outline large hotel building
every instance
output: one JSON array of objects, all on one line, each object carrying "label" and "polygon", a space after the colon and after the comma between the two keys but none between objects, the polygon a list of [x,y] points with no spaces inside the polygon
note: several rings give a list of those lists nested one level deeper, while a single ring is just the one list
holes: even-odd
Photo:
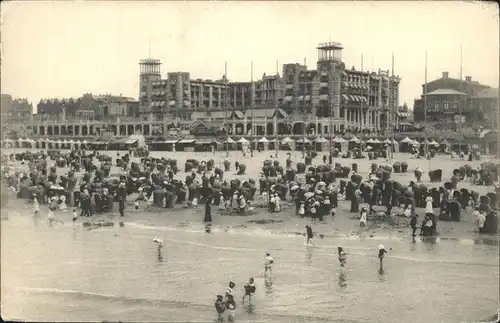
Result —
[{"label": "large hotel building", "polygon": [[226,123],[233,135],[247,135],[251,130],[253,134],[270,136],[301,135],[329,135],[349,129],[354,130],[368,129],[373,131],[388,130],[398,123],[397,110],[398,105],[400,76],[390,75],[389,70],[365,71],[348,68],[342,60],[342,44],[331,42],[317,45],[318,55],[316,66],[309,68],[306,64],[291,63],[283,64],[281,74],[265,75],[253,82],[237,82],[230,80],[224,75],[215,80],[193,78],[189,72],[168,72],[164,78],[161,72],[161,61],[154,59],[140,60],[138,118],[126,118],[122,115],[115,116],[116,121],[112,122],[96,117],[83,123],[77,121],[73,124],[67,117],[59,122],[55,121],[38,123],[33,130],[40,135],[92,135],[104,129],[108,130],[114,135],[129,135],[138,131],[147,136],[155,134],[159,128],[161,133],[168,126],[195,127],[201,123],[208,128],[219,128]]}]

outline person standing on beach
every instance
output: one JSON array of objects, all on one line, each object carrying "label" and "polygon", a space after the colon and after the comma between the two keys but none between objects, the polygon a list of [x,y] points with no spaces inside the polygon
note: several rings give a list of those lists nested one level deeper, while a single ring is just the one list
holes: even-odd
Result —
[{"label": "person standing on beach", "polygon": [[207,199],[205,203],[205,213],[204,222],[212,222],[211,211],[211,203],[210,199]]},{"label": "person standing on beach", "polygon": [[39,204],[37,199],[37,195],[35,194],[33,194],[33,212],[34,216],[37,216],[38,215],[40,210],[39,208]]},{"label": "person standing on beach", "polygon": [[347,260],[345,252],[344,252],[342,247],[338,247],[339,260],[340,264],[341,267],[345,267],[346,261]]},{"label": "person standing on beach", "polygon": [[[381,268],[383,264],[383,260],[386,253],[387,255],[387,251],[386,251],[384,246],[383,245],[379,245],[378,248],[379,248],[378,257],[380,261],[380,264]],[[392,250],[392,249],[393,248],[389,249]]]},{"label": "person standing on beach", "polygon": [[410,224],[411,229],[412,227],[412,237],[414,238],[416,237],[417,223],[417,219],[418,215],[417,214],[413,214],[411,217]]},{"label": "person standing on beach", "polygon": [[270,253],[266,253],[265,262],[265,267],[264,276],[267,276],[268,270],[270,274],[272,277],[272,268],[274,261],[275,260],[271,257]]},{"label": "person standing on beach", "polygon": [[305,226],[306,230],[306,241],[305,245],[313,244],[311,245],[315,246],[313,239],[313,232],[311,226],[307,225]]}]

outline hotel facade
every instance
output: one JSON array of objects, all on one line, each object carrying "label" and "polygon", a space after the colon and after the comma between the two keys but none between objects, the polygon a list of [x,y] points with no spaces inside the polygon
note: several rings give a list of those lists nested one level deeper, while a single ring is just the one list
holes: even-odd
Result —
[{"label": "hotel facade", "polygon": [[315,67],[311,68],[304,64],[288,63],[283,65],[281,74],[264,75],[253,82],[238,82],[230,80],[225,75],[216,80],[193,78],[189,72],[168,72],[164,78],[161,73],[161,61],[154,59],[140,60],[139,83],[138,116],[118,115],[113,119],[100,117],[95,109],[93,118],[83,120],[71,120],[66,116],[61,116],[57,119],[43,120],[39,115],[31,126],[35,136],[94,136],[106,130],[114,136],[131,135],[139,132],[147,136],[155,136],[172,127],[190,129],[204,127],[207,133],[224,127],[233,135],[241,136],[250,134],[269,137],[319,135],[327,137],[346,130],[386,131],[398,123],[397,110],[399,103],[399,92],[400,78],[380,69],[376,72],[363,71],[347,67],[342,60],[342,44],[330,42],[317,45],[318,57]]}]

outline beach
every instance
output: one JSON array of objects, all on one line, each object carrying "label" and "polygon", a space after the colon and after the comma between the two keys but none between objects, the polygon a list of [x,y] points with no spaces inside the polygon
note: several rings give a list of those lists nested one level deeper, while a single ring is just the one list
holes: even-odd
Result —
[{"label": "beach", "polygon": [[[412,242],[411,233],[404,220],[395,228],[385,224],[370,224],[361,230],[356,215],[349,213],[348,202],[341,202],[335,217],[313,225],[317,247],[303,247],[305,227],[310,221],[294,215],[294,207],[285,205],[281,213],[269,213],[265,208],[257,208],[255,214],[244,216],[220,215],[216,207],[211,208],[213,220],[210,234],[205,233],[204,208],[145,209],[134,210],[131,196],[125,211],[125,217],[118,217],[117,207],[112,213],[100,217],[116,224],[111,227],[89,229],[82,226],[81,219],[72,227],[70,212],[56,214],[57,219],[65,223],[49,227],[44,222],[46,216],[43,211],[39,220],[33,221],[30,204],[9,194],[9,198],[2,209],[2,237],[2,318],[50,321],[107,320],[138,321],[211,321],[216,317],[213,305],[216,294],[222,293],[230,280],[237,282],[236,292],[239,299],[243,285],[249,277],[257,277],[256,305],[251,311],[240,305],[237,311],[237,321],[290,322],[359,322],[369,320],[377,322],[398,322],[403,319],[415,322],[451,322],[477,320],[495,313],[498,306],[498,240],[496,236],[479,235],[469,209],[460,222],[438,222],[439,237],[434,243]],[[258,179],[262,162],[273,152],[267,151],[244,157],[240,152],[230,152],[228,160],[247,164],[247,174],[238,176],[233,170],[224,174],[225,178]],[[184,180],[183,166],[186,159],[213,160],[217,166],[225,157],[225,153],[191,153],[151,152],[151,156],[177,159],[180,171],[177,177]],[[429,160],[409,159],[407,154],[395,154],[395,160],[408,161],[409,173],[391,175],[405,185],[414,179],[413,170],[417,166],[424,170],[423,183],[432,188],[443,184],[428,182]],[[450,178],[454,169],[466,164],[474,166],[488,160],[475,161],[453,160],[448,156],[439,156],[430,161],[431,169],[443,168],[443,182]],[[264,253],[271,252],[276,260],[275,272],[276,277],[271,286],[266,286],[261,275]],[[361,159],[355,160],[338,158],[333,161],[349,167],[355,161],[358,165],[358,172],[366,179],[372,162],[382,165],[390,165],[390,161]],[[336,253],[336,246],[343,246],[348,255],[349,270],[346,277],[340,278]],[[387,257],[383,276],[378,273],[377,244],[393,248]],[[165,243],[163,259],[158,259],[152,239],[158,235]],[[493,187],[477,186],[460,182],[459,187],[471,188],[481,194],[493,191]],[[292,160],[299,163],[301,153],[292,151]],[[279,162],[285,164],[286,152],[280,152]],[[116,152],[105,151],[111,156],[116,159]],[[321,163],[321,155],[312,164]]]}]

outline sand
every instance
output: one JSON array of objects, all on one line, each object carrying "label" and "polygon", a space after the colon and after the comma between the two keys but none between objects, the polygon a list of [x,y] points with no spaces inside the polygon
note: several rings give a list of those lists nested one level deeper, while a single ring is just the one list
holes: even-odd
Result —
[{"label": "sand", "polygon": [[[304,226],[310,222],[307,218],[302,219],[294,214],[294,206],[285,204],[281,213],[270,213],[264,208],[256,208],[255,213],[251,215],[241,216],[222,215],[216,206],[212,207],[212,229],[217,230],[258,230],[279,234],[300,234],[304,232]],[[384,223],[373,223],[370,219],[366,228],[360,228],[357,215],[349,212],[349,202],[341,201],[335,218],[329,217],[324,221],[313,226],[315,232],[320,235],[359,238],[409,238],[411,234],[405,218],[400,218],[399,224],[394,226]],[[112,213],[94,218],[116,221],[132,222],[154,226],[162,226],[174,228],[185,227],[203,230],[204,205],[194,209],[188,209],[180,205],[173,209],[152,208],[148,210],[143,204],[137,211],[132,206],[134,196],[129,196],[124,218],[117,215],[117,206]],[[479,161],[468,162],[467,160],[453,159],[449,156],[437,156],[430,161],[421,159],[411,159],[408,154],[396,154],[393,162],[380,159],[373,161],[366,159],[347,159],[337,158],[333,160],[351,168],[352,163],[358,163],[358,172],[366,179],[372,163],[380,165],[391,165],[396,161],[406,161],[409,165],[407,174],[392,174],[391,178],[405,184],[414,179],[413,169],[420,167],[424,172],[422,183],[430,187],[440,187],[443,183],[430,183],[427,171],[441,168],[443,172],[443,182],[451,178],[453,170],[467,164],[475,167],[488,160],[493,160],[493,157],[485,156]],[[440,239],[478,239],[475,221],[469,207],[467,212],[462,212],[462,222],[438,222],[438,231]],[[228,179],[238,178],[242,180],[259,178],[263,161],[271,158],[272,151],[255,152],[253,157],[242,156],[241,152],[231,151],[228,158],[232,163],[236,161],[247,165],[246,175],[236,175],[233,164],[230,172],[225,172],[224,177]],[[176,177],[183,180],[187,174],[183,172],[186,159],[208,160],[213,158],[216,165],[221,165],[227,152],[205,153],[161,152],[153,151],[150,156],[177,159],[180,171]],[[11,213],[25,213],[27,201],[10,197],[2,210]],[[459,188],[468,188],[483,194],[494,191],[494,186],[477,186],[465,181],[459,183]],[[71,211],[64,214],[60,212],[57,216],[67,223],[71,222]],[[302,160],[300,152],[291,152],[294,163]],[[280,151],[278,159],[284,166],[287,152]],[[117,151],[101,151],[113,157],[114,162]],[[321,153],[312,164],[322,164]],[[425,210],[417,208],[416,213],[423,216]],[[57,168],[60,174],[67,172],[67,168]],[[111,173],[120,173],[119,168],[113,167]],[[21,169],[27,169],[26,165],[15,164]],[[139,161],[139,158],[132,158],[132,161]],[[486,238],[495,239],[494,235]],[[120,155],[127,153],[121,150]],[[9,153],[8,149],[2,153]]]}]

